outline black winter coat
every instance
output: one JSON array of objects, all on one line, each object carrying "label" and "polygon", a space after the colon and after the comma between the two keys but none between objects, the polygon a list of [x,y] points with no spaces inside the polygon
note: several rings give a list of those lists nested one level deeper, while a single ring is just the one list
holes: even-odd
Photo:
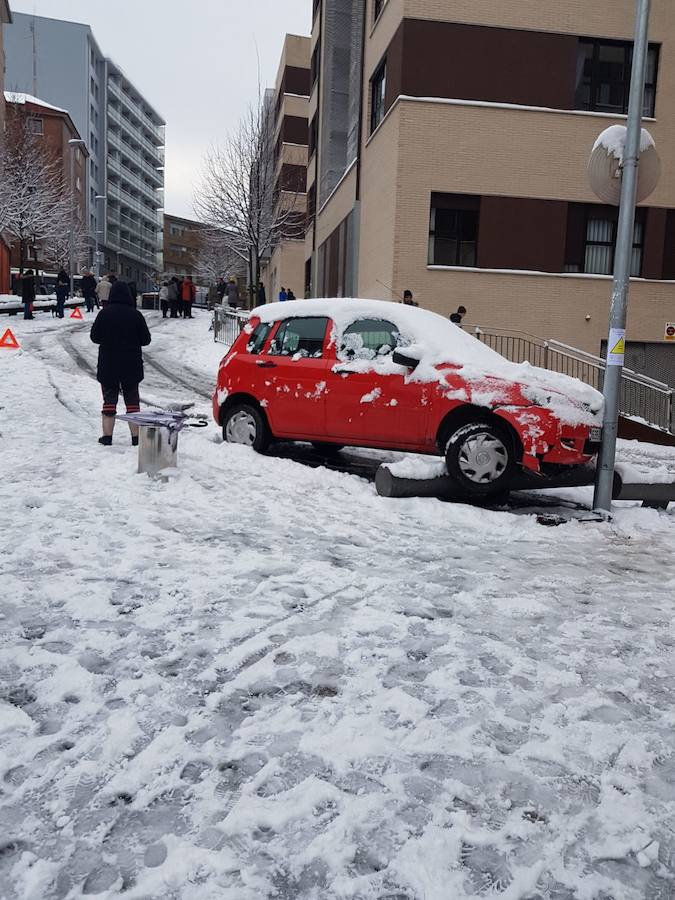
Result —
[{"label": "black winter coat", "polygon": [[21,281],[21,294],[23,303],[32,302],[35,300],[35,278],[31,275],[24,275]]},{"label": "black winter coat", "polygon": [[94,295],[96,291],[96,287],[97,285],[95,277],[92,275],[87,275],[82,278],[81,287],[83,294],[85,297]]},{"label": "black winter coat", "polygon": [[150,344],[151,336],[145,319],[141,312],[136,309],[126,284],[117,281],[113,286],[106,306],[98,314],[92,327],[90,337],[93,342],[100,345],[97,372],[97,380],[104,385],[137,384],[144,378],[142,354],[142,347]]}]

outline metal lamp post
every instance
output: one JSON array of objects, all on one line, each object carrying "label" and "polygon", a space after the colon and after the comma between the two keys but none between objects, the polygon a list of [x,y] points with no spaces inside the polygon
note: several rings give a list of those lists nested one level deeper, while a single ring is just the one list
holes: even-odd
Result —
[{"label": "metal lamp post", "polygon": [[100,277],[100,269],[99,246],[99,234],[102,233],[99,229],[98,201],[107,201],[107,195],[95,195],[96,212],[95,219],[96,224],[95,243],[95,275],[98,280]]},{"label": "metal lamp post", "polygon": [[634,228],[645,80],[648,49],[648,29],[651,0],[637,0],[635,33],[625,149],[623,154],[621,193],[610,312],[609,333],[604,384],[604,411],[602,444],[597,466],[594,500],[594,510],[609,513],[612,499],[621,383],[624,355],[627,306]]},{"label": "metal lamp post", "polygon": [[74,150],[76,146],[87,144],[83,139],[70,139],[68,142],[70,149],[70,179],[71,201],[70,227],[69,250],[69,262],[70,292],[71,300],[74,299],[74,231],[75,225],[74,221],[75,215],[75,186],[74,182],[75,160]]}]

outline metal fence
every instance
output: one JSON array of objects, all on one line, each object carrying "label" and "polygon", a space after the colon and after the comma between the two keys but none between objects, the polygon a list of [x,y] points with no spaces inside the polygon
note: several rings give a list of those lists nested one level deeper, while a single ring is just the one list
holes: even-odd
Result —
[{"label": "metal fence", "polygon": [[[516,363],[525,362],[579,379],[601,391],[603,386],[606,361],[601,358],[554,340],[545,340],[529,334],[498,329],[487,329],[476,327],[475,334],[477,338],[508,359]],[[661,429],[675,433],[675,392],[667,385],[624,367],[622,375],[620,410],[621,414],[642,420]]]},{"label": "metal fence", "polygon": [[239,335],[249,318],[249,313],[244,310],[234,310],[228,307],[218,306],[213,309],[213,324],[214,340],[221,343],[231,346]]}]

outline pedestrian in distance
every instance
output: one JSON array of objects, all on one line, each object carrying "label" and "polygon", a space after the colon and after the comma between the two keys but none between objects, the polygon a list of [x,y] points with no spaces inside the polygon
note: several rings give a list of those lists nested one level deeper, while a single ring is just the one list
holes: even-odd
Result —
[{"label": "pedestrian in distance", "polygon": [[257,298],[258,306],[264,305],[267,303],[265,286],[261,280],[258,287]]},{"label": "pedestrian in distance", "polygon": [[70,281],[68,275],[62,267],[57,276],[56,290],[55,288],[57,307],[57,316],[60,318],[64,318],[65,303],[69,295],[69,285]]},{"label": "pedestrian in distance", "polygon": [[218,298],[218,302],[222,305],[223,299],[225,297],[227,289],[227,285],[224,279],[222,277],[218,279],[216,287],[216,293]]},{"label": "pedestrian in distance", "polygon": [[286,289],[282,286],[279,292],[278,299],[279,302],[283,302],[287,301],[288,297]]},{"label": "pedestrian in distance", "polygon": [[96,295],[100,303],[101,307],[105,307],[110,293],[112,285],[107,275],[104,275],[100,280],[96,288]]},{"label": "pedestrian in distance", "polygon": [[183,305],[183,316],[186,318],[192,318],[192,305],[196,298],[196,288],[193,282],[191,275],[187,275],[183,282],[181,289],[181,298]]},{"label": "pedestrian in distance", "polygon": [[451,322],[462,328],[462,320],[467,311],[464,306],[459,306],[456,312],[451,314],[449,318]]},{"label": "pedestrian in distance", "polygon": [[170,318],[178,318],[179,302],[179,292],[178,279],[173,275],[168,284],[168,300],[170,312]]},{"label": "pedestrian in distance", "polygon": [[[135,307],[127,284],[118,281],[112,286],[106,306],[98,314],[93,324],[90,335],[92,342],[99,345],[97,379],[101,386],[103,398],[102,415],[102,435],[98,442],[105,446],[111,445],[120,390],[122,391],[127,413],[138,412],[140,408],[139,385],[144,376],[142,353],[142,347],[150,344],[151,337],[144,315]],[[130,423],[132,445],[138,445],[138,426]]]},{"label": "pedestrian in distance", "polygon": [[98,306],[96,291],[96,280],[90,271],[87,268],[84,272],[81,284],[82,291],[86,306],[87,312],[93,312],[94,306]]},{"label": "pedestrian in distance", "polygon": [[33,319],[33,304],[35,300],[35,279],[32,269],[28,269],[21,279],[21,295],[24,308],[24,319]]},{"label": "pedestrian in distance", "polygon": [[420,305],[414,301],[412,291],[408,289],[405,289],[403,295],[403,304],[408,305],[415,306]]},{"label": "pedestrian in distance", "polygon": [[165,281],[160,288],[159,293],[159,297],[160,305],[162,312],[162,317],[167,319],[167,314],[169,310],[169,284]]},{"label": "pedestrian in distance", "polygon": [[128,286],[135,308],[137,306],[138,293],[136,283],[132,281],[128,281]]},{"label": "pedestrian in distance", "polygon": [[238,288],[236,280],[234,278],[230,278],[227,285],[227,302],[231,309],[236,309],[239,304]]},{"label": "pedestrian in distance", "polygon": [[293,291],[289,288],[287,292],[287,300],[289,301],[293,301],[297,299]]}]

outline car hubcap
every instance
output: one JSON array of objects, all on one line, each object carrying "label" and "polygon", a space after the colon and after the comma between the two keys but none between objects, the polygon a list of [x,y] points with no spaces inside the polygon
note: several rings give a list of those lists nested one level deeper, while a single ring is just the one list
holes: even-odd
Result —
[{"label": "car hubcap", "polygon": [[465,477],[476,484],[488,484],[497,480],[504,472],[508,463],[508,451],[500,439],[489,433],[483,433],[469,437],[462,445],[458,460],[460,470]]},{"label": "car hubcap", "polygon": [[255,418],[249,413],[243,410],[236,413],[228,420],[226,428],[226,437],[228,442],[244,444],[249,446],[253,446],[257,433],[257,428]]}]

